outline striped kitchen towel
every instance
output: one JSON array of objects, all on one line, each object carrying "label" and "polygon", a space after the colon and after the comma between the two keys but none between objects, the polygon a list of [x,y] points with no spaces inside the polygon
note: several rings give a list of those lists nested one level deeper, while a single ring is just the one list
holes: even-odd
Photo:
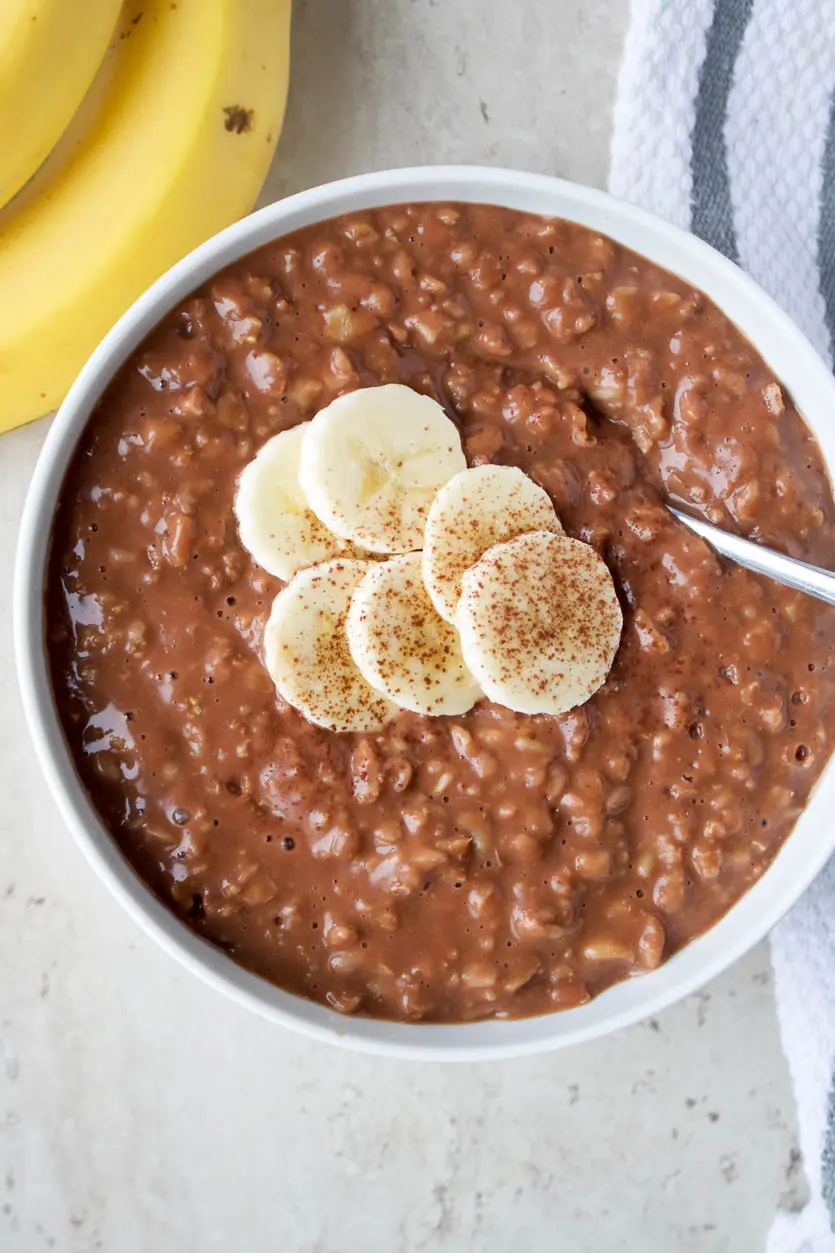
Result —
[{"label": "striped kitchen towel", "polygon": [[[634,0],[615,110],[609,190],[695,232],[741,265],[780,303],[831,365],[835,354],[835,0]],[[769,1235],[768,1253],[835,1253],[835,861],[771,936],[780,1029],[797,1097],[801,1146],[812,1199],[800,1213],[779,1213]]]}]

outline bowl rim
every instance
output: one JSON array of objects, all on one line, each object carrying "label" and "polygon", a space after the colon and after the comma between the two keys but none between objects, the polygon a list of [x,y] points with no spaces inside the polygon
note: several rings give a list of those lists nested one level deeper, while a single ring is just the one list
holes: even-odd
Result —
[{"label": "bowl rim", "polygon": [[44,643],[43,587],[52,516],[65,471],[81,432],[106,385],[147,334],[174,305],[219,270],[257,248],[296,229],[348,212],[393,204],[426,201],[484,203],[567,218],[609,236],[702,289],[739,326],[793,396],[817,440],[831,477],[835,468],[835,433],[827,435],[826,412],[835,410],[835,378],[793,322],[744,272],[695,236],[605,192],[547,176],[508,169],[457,165],[384,170],[327,183],[271,204],[213,236],[168,270],[136,300],[100,343],[78,375],[49,430],[27,494],[18,539],[13,592],[13,620],[16,663],[26,721],[48,785],[63,818],[90,864],[133,919],[167,952],[211,986],[264,1017],[307,1036],[371,1054],[419,1060],[472,1061],[532,1055],[597,1039],[654,1015],[717,976],[764,937],[813,880],[835,848],[835,824],[815,826],[835,803],[835,761],[827,763],[793,831],[761,879],[711,928],[650,974],[615,985],[582,1007],[536,1018],[456,1024],[409,1024],[340,1016],[334,1011],[281,990],[245,969],[183,925],[139,878],[97,816],[75,771],[54,705]]}]

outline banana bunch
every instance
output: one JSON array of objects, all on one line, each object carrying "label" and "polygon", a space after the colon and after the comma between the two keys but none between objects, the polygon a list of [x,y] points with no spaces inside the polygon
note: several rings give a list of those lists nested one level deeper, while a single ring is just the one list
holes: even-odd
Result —
[{"label": "banana bunch", "polygon": [[0,432],[54,410],[94,345],[147,285],[189,250],[251,209],[266,175],[280,132],[288,84],[290,0],[83,0],[2,0],[0,7]]}]

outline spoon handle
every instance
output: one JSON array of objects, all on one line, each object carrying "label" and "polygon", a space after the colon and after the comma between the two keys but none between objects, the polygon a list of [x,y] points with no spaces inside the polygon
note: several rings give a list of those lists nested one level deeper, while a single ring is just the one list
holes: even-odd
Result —
[{"label": "spoon handle", "polygon": [[746,568],[769,577],[782,584],[811,595],[831,605],[835,605],[835,573],[790,557],[754,542],[729,533],[713,525],[690,516],[668,505],[671,514],[709,543],[717,552]]}]

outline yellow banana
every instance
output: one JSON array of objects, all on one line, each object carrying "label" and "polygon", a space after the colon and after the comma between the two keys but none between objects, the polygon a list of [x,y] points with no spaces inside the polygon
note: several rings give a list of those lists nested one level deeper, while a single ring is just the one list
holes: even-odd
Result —
[{"label": "yellow banana", "polygon": [[8,202],[43,162],[67,126],[95,76],[107,47],[121,7],[121,0],[84,0],[83,17],[73,0],[2,0],[0,7],[0,207]]},{"label": "yellow banana", "polygon": [[290,0],[127,0],[120,33],[91,90],[97,105],[82,137],[66,136],[52,163],[0,215],[0,430],[24,423],[56,407],[86,357],[115,320],[152,280],[199,242],[248,211],[257,197],[276,144],[284,110],[288,80]]}]

